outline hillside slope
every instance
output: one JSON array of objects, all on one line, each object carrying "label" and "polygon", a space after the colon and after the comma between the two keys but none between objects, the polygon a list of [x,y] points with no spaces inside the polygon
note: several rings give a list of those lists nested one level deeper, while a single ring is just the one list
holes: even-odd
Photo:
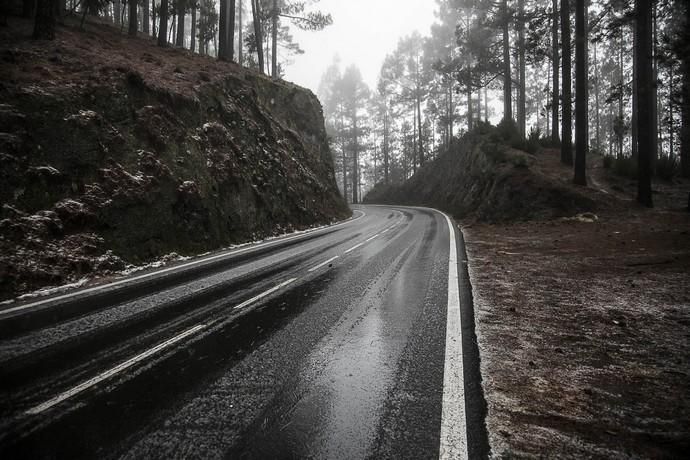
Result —
[{"label": "hillside slope", "polygon": [[506,147],[496,128],[483,124],[479,128],[454,143],[449,150],[417,171],[415,175],[402,184],[390,186],[379,184],[363,199],[368,203],[420,205],[439,208],[459,218],[476,217],[481,221],[498,222],[568,216],[587,211],[593,211],[607,203],[610,198],[605,193],[574,186],[566,179],[557,177],[542,168],[543,162],[535,156]]},{"label": "hillside slope", "polygon": [[9,27],[0,31],[0,204],[0,298],[5,298],[38,287],[63,283],[88,274],[124,268],[125,263],[141,263],[171,252],[191,254],[294,229],[328,223],[351,213],[338,193],[320,103],[311,92],[287,82],[275,81],[232,63],[224,63],[180,50],[157,48],[152,39],[129,39],[106,25],[88,25],[85,32],[75,26],[59,27],[55,42],[29,41],[31,23],[11,18]]}]

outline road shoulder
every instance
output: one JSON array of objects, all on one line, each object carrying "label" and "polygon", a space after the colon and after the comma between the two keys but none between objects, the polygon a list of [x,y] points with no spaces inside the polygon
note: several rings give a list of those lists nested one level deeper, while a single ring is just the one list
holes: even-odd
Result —
[{"label": "road shoulder", "polygon": [[690,411],[688,365],[690,350],[690,293],[687,282],[690,269],[690,242],[687,215],[676,213],[660,213],[650,216],[639,211],[592,220],[586,218],[543,222],[518,223],[504,226],[477,224],[464,228],[466,234],[484,389],[488,407],[486,420],[492,457],[558,455],[573,457],[683,457],[690,447]]}]

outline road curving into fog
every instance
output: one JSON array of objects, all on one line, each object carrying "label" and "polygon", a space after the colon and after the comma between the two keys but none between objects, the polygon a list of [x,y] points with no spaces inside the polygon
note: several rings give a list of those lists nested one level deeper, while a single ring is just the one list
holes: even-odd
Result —
[{"label": "road curving into fog", "polygon": [[0,309],[0,379],[3,397],[0,407],[0,458],[482,458],[487,452],[473,313],[462,235],[445,215],[432,209],[379,206],[356,206],[353,219],[333,226],[220,253],[106,285]]}]

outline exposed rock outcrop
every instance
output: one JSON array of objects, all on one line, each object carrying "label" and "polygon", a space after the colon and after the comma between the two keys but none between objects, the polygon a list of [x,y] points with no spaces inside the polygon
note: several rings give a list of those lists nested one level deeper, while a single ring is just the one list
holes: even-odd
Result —
[{"label": "exposed rock outcrop", "polygon": [[157,48],[151,40],[125,38],[107,26],[90,26],[86,32],[60,27],[56,41],[48,44],[20,37],[27,34],[20,23],[0,36],[0,92],[3,102],[0,106],[0,275],[0,298],[46,285],[70,281],[86,273],[118,269],[126,263],[143,262],[174,251],[186,255],[260,237],[330,222],[350,214],[338,192],[319,102],[311,92],[286,82],[276,81],[230,63],[223,63],[182,51]]}]

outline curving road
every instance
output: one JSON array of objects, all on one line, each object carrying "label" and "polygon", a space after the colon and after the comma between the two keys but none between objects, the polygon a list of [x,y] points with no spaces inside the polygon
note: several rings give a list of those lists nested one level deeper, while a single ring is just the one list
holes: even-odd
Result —
[{"label": "curving road", "polygon": [[462,237],[445,215],[433,210],[419,208],[356,206],[353,219],[337,225],[216,254],[109,284],[20,305],[4,305],[0,311],[0,458],[479,458],[487,454],[472,307]]}]

